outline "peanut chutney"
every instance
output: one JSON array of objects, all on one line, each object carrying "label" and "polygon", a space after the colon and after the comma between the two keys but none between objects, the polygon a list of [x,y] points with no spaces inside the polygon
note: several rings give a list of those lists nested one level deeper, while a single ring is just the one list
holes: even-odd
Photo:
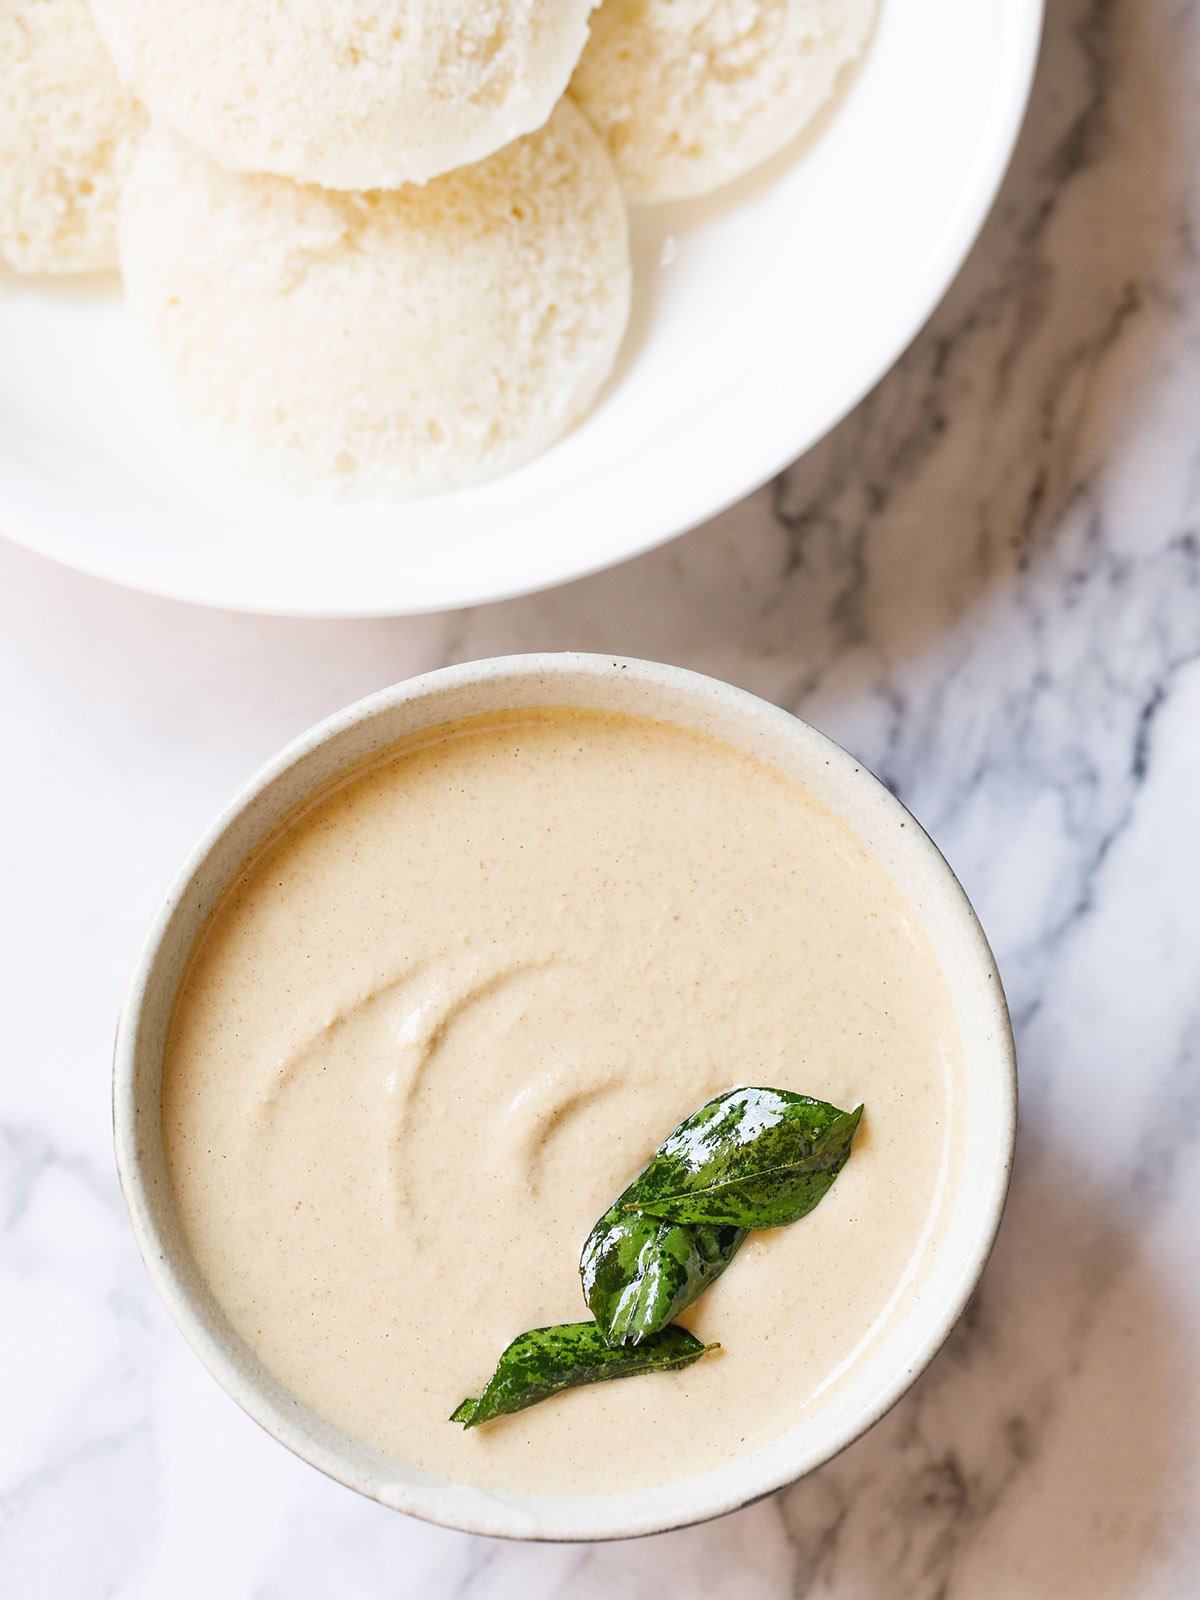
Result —
[{"label": "peanut chutney", "polygon": [[[955,1156],[962,1049],[948,988],[914,911],[866,845],[800,785],[721,742],[651,719],[563,709],[470,718],[399,745],[295,814],[237,876],[199,940],[175,1010],[164,1067],[163,1118],[169,1173],[190,1251],[237,1333],[296,1396],[338,1427],[411,1465],[464,1482],[516,1491],[591,1492],[656,1484],[711,1468],[787,1432],[871,1346],[934,1247]],[[680,1373],[595,1385],[467,1433],[446,1420],[463,1396],[479,1394],[507,1341],[528,1328],[586,1317],[576,1265],[587,1231],[682,1116],[718,1092],[745,1083],[776,1085],[867,1111],[851,1161],[819,1208],[794,1226],[752,1234],[729,1270],[680,1320],[722,1350]]]}]

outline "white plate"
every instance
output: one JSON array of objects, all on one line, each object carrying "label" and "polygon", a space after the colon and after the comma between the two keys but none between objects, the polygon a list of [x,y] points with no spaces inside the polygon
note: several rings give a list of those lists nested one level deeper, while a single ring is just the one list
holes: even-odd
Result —
[{"label": "white plate", "polygon": [[237,609],[304,615],[389,615],[473,604],[551,585],[630,557],[694,525],[756,487],[828,431],[889,367],[938,302],[971,245],[999,185],[1022,117],[1040,36],[1042,0],[886,0],[867,56],[827,115],[802,145],[713,199],[635,214],[636,294],[633,323],[619,370],[591,417],[556,448],[518,473],[469,492],[408,504],[332,505],[274,495],[236,479],[180,434],[138,354],[114,288],[17,283],[0,284],[0,531],[70,565],[140,589]]}]

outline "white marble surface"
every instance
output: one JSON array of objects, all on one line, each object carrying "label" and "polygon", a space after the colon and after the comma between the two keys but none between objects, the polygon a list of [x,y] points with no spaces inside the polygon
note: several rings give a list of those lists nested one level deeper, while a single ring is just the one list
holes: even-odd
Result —
[{"label": "white marble surface", "polygon": [[[1200,4],[1195,0],[1054,0],[1031,121],[997,211],[950,299],[901,365],[831,439],[774,485],[691,537],[623,569],[543,597],[437,619],[345,625],[258,620],[196,611],[118,592],[0,545],[0,694],[3,698],[0,1174],[0,1592],[24,1600],[351,1600],[371,1596],[559,1597],[903,1597],[908,1600],[1193,1600],[1200,1592],[1200,1162],[1200,806]],[[735,1517],[670,1536],[601,1548],[506,1546],[422,1526],[361,1501],[288,1456],[227,1402],[184,1346],[151,1292],[126,1227],[108,1143],[108,1053],[119,994],[144,923],[177,860],[225,796],[284,739],[349,699],[421,668],[508,650],[574,646],[661,657],[728,677],[796,709],[867,759],[923,818],[963,877],[996,947],[1018,1025],[1023,1095],[1020,1165],[999,1247],[971,1313],[917,1389],[868,1437],[810,1480]]]}]

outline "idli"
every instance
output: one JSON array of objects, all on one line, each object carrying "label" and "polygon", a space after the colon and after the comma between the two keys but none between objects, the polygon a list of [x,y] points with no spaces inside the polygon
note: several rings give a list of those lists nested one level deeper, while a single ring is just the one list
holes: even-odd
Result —
[{"label": "idli", "polygon": [[541,127],[564,90],[585,43],[592,0],[287,0],[255,4],[231,0],[93,0],[97,20],[125,81],[133,85],[155,118],[172,126],[216,162],[237,171],[269,173],[337,189],[364,190],[424,182],[448,170],[483,159],[515,138]]},{"label": "idli", "polygon": [[129,303],[186,417],[245,473],[292,490],[402,497],[466,486],[505,472],[547,448],[587,410],[611,369],[628,319],[631,263],[620,187],[604,147],[581,113],[564,99],[543,129],[470,168],[394,192],[340,193],[219,169],[167,131],[153,131],[134,165],[121,205],[119,241]]},{"label": "idli", "polygon": [[743,174],[790,143],[832,95],[840,70],[861,51],[872,24],[876,0],[605,0],[591,23],[591,36],[572,81],[572,93],[607,142],[627,196],[635,202],[655,202],[703,195]]},{"label": "idli", "polygon": [[0,260],[22,273],[68,273],[107,269],[116,264],[115,224],[117,193],[143,124],[141,111],[123,89],[98,35],[85,0],[0,0]]}]

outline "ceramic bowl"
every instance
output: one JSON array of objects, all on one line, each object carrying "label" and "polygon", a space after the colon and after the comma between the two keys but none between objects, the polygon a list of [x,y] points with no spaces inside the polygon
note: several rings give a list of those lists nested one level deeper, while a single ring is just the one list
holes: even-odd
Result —
[{"label": "ceramic bowl", "polygon": [[[114,1125],[118,1167],[135,1234],[152,1279],[187,1340],[230,1396],[282,1443],[333,1477],[388,1506],[449,1526],[485,1534],[551,1540],[616,1538],[670,1529],[730,1511],[808,1473],[861,1435],[903,1394],[945,1340],[977,1282],[998,1227],[1009,1178],[1015,1131],[1015,1064],[1006,1006],[991,952],[966,896],[940,853],[901,805],[864,767],[818,732],[780,709],[729,685],[669,666],[580,653],[501,658],[452,667],[395,685],[355,704],[297,739],[263,768],[221,814],[181,869],[151,927],[119,1024],[114,1071]],[[422,729],[475,714],[543,706],[572,706],[648,715],[709,734],[764,760],[801,783],[849,824],[892,874],[932,943],[952,996],[963,1045],[962,1158],[928,1262],[873,1344],[829,1395],[771,1444],[712,1470],[655,1488],[607,1494],[537,1495],[486,1491],[425,1474],[358,1442],[307,1409],[269,1373],[230,1328],[193,1265],[178,1222],[165,1164],[160,1114],[161,1063],[174,1001],[192,946],[222,891],[247,857],[298,803],[377,752]]]}]

